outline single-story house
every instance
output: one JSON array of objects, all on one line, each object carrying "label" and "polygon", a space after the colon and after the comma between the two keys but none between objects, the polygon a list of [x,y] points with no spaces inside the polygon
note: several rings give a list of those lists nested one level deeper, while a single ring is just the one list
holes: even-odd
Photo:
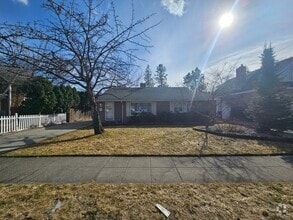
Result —
[{"label": "single-story house", "polygon": [[[140,87],[134,88],[127,88],[115,87],[108,90],[103,94],[97,98],[98,100],[100,115],[102,122],[110,122],[120,124],[127,123],[130,117],[138,114],[144,112],[151,113],[154,115],[164,112],[179,113],[184,113],[189,112],[193,93],[186,87],[145,87],[145,84],[142,83]],[[207,96],[201,95],[197,95],[194,101],[207,101]]]},{"label": "single-story house", "polygon": [[[226,81],[226,82],[219,86],[215,93],[216,105],[216,111],[223,119],[236,118],[241,118],[245,117],[245,110],[252,100],[257,94],[257,89],[256,91],[258,81],[261,74],[261,69],[258,69],[251,72],[248,72],[246,67],[242,64],[239,68],[236,69],[236,77]],[[292,102],[292,108],[293,106],[293,57],[285,59],[276,63],[277,74],[278,74],[280,81],[283,86],[285,90],[285,94],[291,98]]]}]

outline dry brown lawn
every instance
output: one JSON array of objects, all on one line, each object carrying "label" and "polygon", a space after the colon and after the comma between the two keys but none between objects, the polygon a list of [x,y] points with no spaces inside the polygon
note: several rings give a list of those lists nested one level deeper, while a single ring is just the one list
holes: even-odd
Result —
[{"label": "dry brown lawn", "polygon": [[199,132],[192,130],[192,127],[114,127],[112,128],[107,128],[104,134],[100,135],[94,135],[92,128],[81,129],[58,137],[52,138],[28,148],[11,152],[6,155],[11,156],[22,156],[29,155],[33,156],[48,155],[137,155],[184,155],[207,154],[263,154],[293,152],[293,143],[281,143],[265,141],[245,140],[222,137],[209,134],[208,147],[202,147],[204,142],[204,133]]},{"label": "dry brown lawn", "polygon": [[[0,185],[0,219],[110,219],[166,219],[155,207],[155,203],[159,203],[171,212],[169,219],[292,219],[293,213],[293,183],[257,184],[223,184],[219,183],[213,184],[176,184],[158,185],[126,184],[119,185],[90,183],[88,184],[72,184],[60,185],[54,184],[4,185]],[[59,199],[61,202],[61,207],[52,214],[52,210]],[[276,207],[281,207],[278,212]]]}]

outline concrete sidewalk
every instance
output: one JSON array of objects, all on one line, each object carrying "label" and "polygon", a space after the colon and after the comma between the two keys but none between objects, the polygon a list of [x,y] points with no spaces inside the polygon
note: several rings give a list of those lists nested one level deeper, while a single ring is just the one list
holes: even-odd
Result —
[{"label": "concrete sidewalk", "polygon": [[225,156],[221,157],[52,157],[12,158],[0,157],[0,183],[74,183],[85,182],[112,183],[178,183],[185,182],[196,183],[219,182],[293,182],[293,156]]},{"label": "concrete sidewalk", "polygon": [[27,130],[23,131],[0,135],[0,154],[5,152],[8,151],[13,150],[24,147],[27,145],[33,144],[44,140],[50,138],[64,134],[75,130],[81,128],[86,127],[92,124],[91,120],[84,122],[77,122],[51,126],[42,128],[34,129]]}]

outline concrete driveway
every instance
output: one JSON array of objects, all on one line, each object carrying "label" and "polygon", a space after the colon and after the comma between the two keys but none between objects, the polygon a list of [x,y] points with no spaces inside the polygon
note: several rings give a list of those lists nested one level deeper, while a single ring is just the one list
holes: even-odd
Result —
[{"label": "concrete driveway", "polygon": [[81,128],[86,127],[91,125],[92,123],[91,121],[88,121],[84,122],[77,122],[51,126],[42,128],[26,130],[24,131],[17,132],[5,134],[0,135],[0,154],[9,151],[21,148],[26,146],[27,145],[33,144],[44,140],[50,138],[64,134],[75,130]]}]

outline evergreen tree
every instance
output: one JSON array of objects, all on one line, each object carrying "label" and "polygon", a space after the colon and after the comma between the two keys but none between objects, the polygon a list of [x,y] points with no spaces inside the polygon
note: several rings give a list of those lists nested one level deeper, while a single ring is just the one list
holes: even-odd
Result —
[{"label": "evergreen tree", "polygon": [[56,104],[54,110],[54,111],[60,113],[58,112],[63,113],[64,111],[63,107],[64,105],[64,95],[61,90],[60,87],[61,86],[56,86],[58,85],[54,86],[53,90],[56,98]]},{"label": "evergreen tree", "polygon": [[163,64],[159,64],[157,67],[156,72],[157,74],[155,75],[155,79],[158,85],[158,87],[168,87],[167,80],[166,68]]},{"label": "evergreen tree", "polygon": [[292,126],[293,122],[292,120],[291,101],[286,95],[278,77],[276,69],[276,64],[274,51],[270,44],[268,48],[265,44],[265,47],[261,56],[261,75],[260,75],[257,87],[257,96],[249,111],[250,114],[254,120],[258,125],[258,130],[261,132],[268,132],[272,129],[277,129],[275,130],[282,131],[288,129]]},{"label": "evergreen tree", "polygon": [[69,86],[59,85],[61,86],[54,86],[54,91],[57,101],[56,107],[55,108],[55,112],[61,113],[59,112],[68,112],[70,108],[73,108],[77,107],[80,101],[80,98],[75,88],[73,88]]},{"label": "evergreen tree", "polygon": [[147,65],[144,75],[144,80],[147,88],[148,87],[154,87],[154,83],[155,84],[153,79],[152,77],[152,73],[149,65]]},{"label": "evergreen tree", "polygon": [[46,78],[40,76],[36,77],[35,77],[30,81],[24,84],[21,89],[26,96],[26,98],[23,102],[20,108],[20,113],[23,114],[41,114],[39,113],[48,114],[53,113],[56,103],[56,97],[53,90],[53,86],[51,82]]},{"label": "evergreen tree", "polygon": [[204,81],[204,77],[201,73],[200,69],[196,67],[196,69],[191,71],[191,73],[186,73],[188,74],[184,76],[183,81],[184,86],[188,87],[190,90],[195,91],[193,90],[197,89],[197,91],[201,91],[201,92],[205,90],[206,89],[206,85]]},{"label": "evergreen tree", "polygon": [[83,91],[79,91],[77,92],[80,99],[80,101],[77,107],[77,109],[84,111],[82,112],[90,111],[91,109],[89,97],[87,93],[88,92]]}]

